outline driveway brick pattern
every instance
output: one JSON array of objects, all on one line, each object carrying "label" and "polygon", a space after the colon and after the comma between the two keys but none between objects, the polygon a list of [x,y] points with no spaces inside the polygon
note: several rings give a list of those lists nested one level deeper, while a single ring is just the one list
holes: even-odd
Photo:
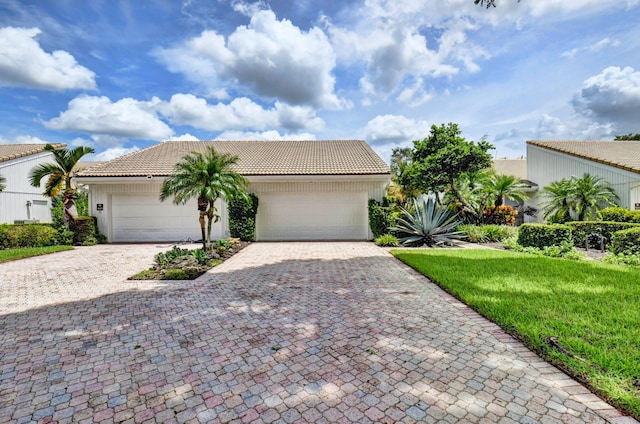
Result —
[{"label": "driveway brick pattern", "polygon": [[[145,246],[120,246],[118,262],[103,252],[117,246],[99,246],[0,265],[1,296],[0,311],[0,423],[54,422],[61,423],[405,423],[424,422],[585,423],[636,423],[542,360],[504,332],[371,243],[255,243],[197,280],[184,282],[134,282],[123,279],[149,265],[153,248],[146,246],[148,256],[140,255]],[[71,258],[95,262],[77,272],[63,267],[60,275],[45,265]]]}]

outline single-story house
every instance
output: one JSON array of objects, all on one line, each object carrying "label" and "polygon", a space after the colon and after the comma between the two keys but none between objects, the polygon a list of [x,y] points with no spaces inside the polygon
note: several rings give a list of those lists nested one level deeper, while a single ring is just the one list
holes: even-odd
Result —
[{"label": "single-story house", "polygon": [[619,206],[631,209],[640,209],[640,141],[587,141],[565,140],[529,140],[527,144],[527,177],[541,188],[564,178],[568,179],[573,176],[581,177],[586,173],[600,177],[609,182],[620,199]]},{"label": "single-story house", "polygon": [[[99,229],[110,242],[137,242],[197,240],[201,238],[195,198],[185,205],[175,205],[170,199],[162,203],[159,199],[160,187],[165,177],[172,173],[174,165],[187,154],[195,151],[204,152],[210,145],[219,153],[229,153],[240,157],[236,170],[249,181],[248,191],[258,196],[259,204],[256,220],[256,239],[260,241],[275,240],[363,240],[373,238],[368,223],[368,198],[382,199],[390,179],[390,167],[362,140],[324,140],[319,141],[167,141],[79,172],[75,182],[89,188],[90,198],[90,214],[97,217]],[[230,235],[225,201],[219,200],[216,206],[222,219],[213,226],[212,237],[221,238]]]},{"label": "single-story house", "polygon": [[[6,188],[0,194],[0,223],[51,222],[51,200],[43,195],[45,181],[44,179],[41,187],[33,187],[29,182],[28,175],[32,168],[44,163],[50,163],[54,161],[53,155],[49,152],[44,150],[45,144],[0,144],[0,173],[6,180]],[[67,144],[53,144],[57,148],[63,148]]]}]

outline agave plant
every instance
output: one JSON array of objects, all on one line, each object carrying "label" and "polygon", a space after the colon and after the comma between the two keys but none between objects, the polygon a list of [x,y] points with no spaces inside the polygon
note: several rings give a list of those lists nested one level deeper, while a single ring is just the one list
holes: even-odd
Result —
[{"label": "agave plant", "polygon": [[454,240],[463,238],[465,236],[463,232],[455,231],[455,228],[462,223],[457,214],[452,214],[448,208],[438,204],[433,197],[428,197],[422,200],[414,199],[413,206],[410,210],[400,208],[401,216],[397,218],[396,225],[392,230],[407,235],[399,240],[403,245],[424,245],[431,246],[445,244],[451,244]]}]

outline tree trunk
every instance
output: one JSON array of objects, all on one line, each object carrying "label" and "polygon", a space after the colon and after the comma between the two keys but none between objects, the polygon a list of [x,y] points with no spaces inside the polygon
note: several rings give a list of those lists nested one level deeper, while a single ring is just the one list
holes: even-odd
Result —
[{"label": "tree trunk", "polygon": [[65,191],[63,201],[63,219],[65,228],[70,229],[71,225],[76,219],[78,215],[77,209],[75,203],[75,194],[71,191]]},{"label": "tree trunk", "polygon": [[199,220],[201,228],[201,232],[203,245],[203,251],[206,251],[206,247],[205,226],[205,219],[206,211],[200,211],[199,214]]}]

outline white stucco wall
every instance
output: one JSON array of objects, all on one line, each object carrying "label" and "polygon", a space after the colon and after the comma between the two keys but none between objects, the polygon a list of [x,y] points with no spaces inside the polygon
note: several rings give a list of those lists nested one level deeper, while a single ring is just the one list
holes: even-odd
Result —
[{"label": "white stucco wall", "polygon": [[44,152],[6,161],[0,163],[0,173],[6,180],[6,189],[0,193],[0,223],[13,223],[17,220],[32,220],[36,219],[40,222],[47,223],[51,222],[51,200],[43,195],[46,178],[42,183],[41,187],[34,187],[29,184],[28,175],[32,168],[43,163],[53,162],[53,158],[50,152]]}]

